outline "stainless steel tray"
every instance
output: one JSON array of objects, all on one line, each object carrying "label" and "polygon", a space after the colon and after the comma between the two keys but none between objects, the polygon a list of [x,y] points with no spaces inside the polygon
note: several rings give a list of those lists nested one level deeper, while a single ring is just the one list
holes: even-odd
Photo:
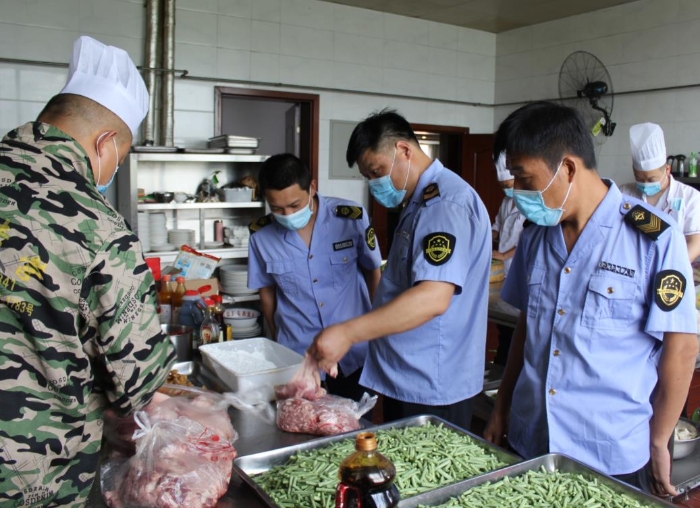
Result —
[{"label": "stainless steel tray", "polygon": [[470,489],[487,482],[494,482],[506,477],[513,477],[521,475],[529,471],[539,471],[542,467],[551,473],[557,470],[561,472],[578,473],[589,479],[597,479],[598,483],[604,484],[620,494],[625,494],[638,501],[645,507],[662,507],[675,506],[658,498],[653,497],[616,479],[595,470],[563,454],[550,454],[487,473],[483,475],[431,491],[403,500],[399,504],[399,508],[416,508],[420,505],[435,506],[444,503]]},{"label": "stainless steel tray", "polygon": [[278,508],[278,504],[259,487],[252,476],[265,472],[277,465],[283,464],[293,455],[297,452],[321,448],[336,442],[351,438],[361,432],[369,430],[374,432],[386,429],[423,426],[428,423],[435,425],[441,424],[445,427],[455,432],[466,435],[473,439],[476,444],[486,449],[501,461],[510,464],[518,462],[520,458],[459,427],[455,426],[439,417],[428,415],[421,415],[363,429],[334,436],[321,438],[295,445],[246,456],[237,457],[234,461],[234,469],[246,484],[250,486],[260,497],[267,507]]},{"label": "stainless steel tray", "polygon": [[[219,393],[229,391],[225,384],[214,374],[208,368],[202,364],[200,360],[181,362],[173,364],[172,369],[176,370],[181,374],[188,376],[188,379],[197,387],[203,387]],[[169,385],[174,388],[177,385]]]}]

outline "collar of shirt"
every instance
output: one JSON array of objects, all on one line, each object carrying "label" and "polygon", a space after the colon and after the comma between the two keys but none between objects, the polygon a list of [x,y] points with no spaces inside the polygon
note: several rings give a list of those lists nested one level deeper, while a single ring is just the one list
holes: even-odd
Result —
[{"label": "collar of shirt", "polygon": [[433,182],[437,174],[445,168],[438,159],[434,159],[433,161],[420,176],[409,202],[414,205],[420,205],[423,200],[423,189]]},{"label": "collar of shirt", "polygon": [[51,125],[40,122],[29,122],[8,133],[2,142],[17,141],[38,147],[43,150],[51,145],[50,155],[73,167],[77,172],[87,179],[92,182],[93,178],[89,157],[81,145],[73,138],[61,130]]}]

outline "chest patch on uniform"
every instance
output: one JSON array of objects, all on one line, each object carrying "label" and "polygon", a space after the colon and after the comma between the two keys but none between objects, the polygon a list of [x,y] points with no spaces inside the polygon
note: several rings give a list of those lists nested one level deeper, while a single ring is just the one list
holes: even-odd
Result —
[{"label": "chest patch on uniform", "polygon": [[432,183],[424,188],[423,195],[423,202],[426,202],[436,197],[440,197],[440,193],[438,185],[436,183]]},{"label": "chest patch on uniform", "polygon": [[363,218],[363,208],[355,206],[338,206],[335,210],[335,215],[338,217],[357,220]]},{"label": "chest patch on uniform", "polygon": [[444,264],[451,258],[454,251],[456,240],[455,236],[448,233],[441,232],[437,232],[425,236],[423,240],[423,249],[426,260],[431,264],[437,266]]},{"label": "chest patch on uniform", "polygon": [[611,263],[603,261],[600,261],[598,265],[600,269],[623,275],[634,279],[635,270],[630,268],[624,267]]},{"label": "chest patch on uniform", "polygon": [[351,248],[355,245],[352,239],[350,239],[343,241],[334,243],[333,246],[334,251],[337,251]]},{"label": "chest patch on uniform", "polygon": [[670,225],[653,213],[639,205],[635,205],[624,217],[625,220],[647,236],[653,240],[656,240]]},{"label": "chest patch on uniform", "polygon": [[664,270],[656,274],[654,285],[654,290],[655,302],[661,310],[667,312],[676,308],[680,303],[683,297],[686,287],[686,280],[682,273],[675,270]]},{"label": "chest patch on uniform", "polygon": [[374,229],[372,226],[368,226],[368,227],[365,232],[365,238],[367,246],[372,250],[376,250],[376,237]]},{"label": "chest patch on uniform", "polygon": [[266,216],[261,217],[249,225],[249,230],[251,234],[270,224],[271,224],[272,220],[270,216],[266,214]]}]

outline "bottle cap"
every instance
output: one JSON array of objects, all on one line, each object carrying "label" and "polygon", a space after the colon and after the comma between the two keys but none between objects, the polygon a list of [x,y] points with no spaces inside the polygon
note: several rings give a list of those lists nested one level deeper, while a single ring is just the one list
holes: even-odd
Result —
[{"label": "bottle cap", "polygon": [[176,278],[176,282],[179,283],[184,283],[185,281],[185,277],[183,276],[177,276]]},{"label": "bottle cap", "polygon": [[214,300],[211,298],[205,298],[204,301],[207,306],[213,306],[214,304]]},{"label": "bottle cap", "polygon": [[356,440],[355,449],[359,451],[372,451],[377,449],[377,445],[376,438],[375,434],[371,432],[363,432],[356,435]]}]

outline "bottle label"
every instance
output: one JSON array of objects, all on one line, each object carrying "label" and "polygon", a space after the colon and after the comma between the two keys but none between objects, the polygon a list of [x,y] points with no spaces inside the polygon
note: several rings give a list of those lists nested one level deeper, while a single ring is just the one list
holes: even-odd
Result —
[{"label": "bottle label", "polygon": [[159,318],[161,324],[170,324],[172,319],[172,307],[170,304],[160,305],[160,311]]},{"label": "bottle label", "polygon": [[201,334],[201,338],[202,344],[208,344],[212,342],[213,331],[211,327],[202,327]]}]

